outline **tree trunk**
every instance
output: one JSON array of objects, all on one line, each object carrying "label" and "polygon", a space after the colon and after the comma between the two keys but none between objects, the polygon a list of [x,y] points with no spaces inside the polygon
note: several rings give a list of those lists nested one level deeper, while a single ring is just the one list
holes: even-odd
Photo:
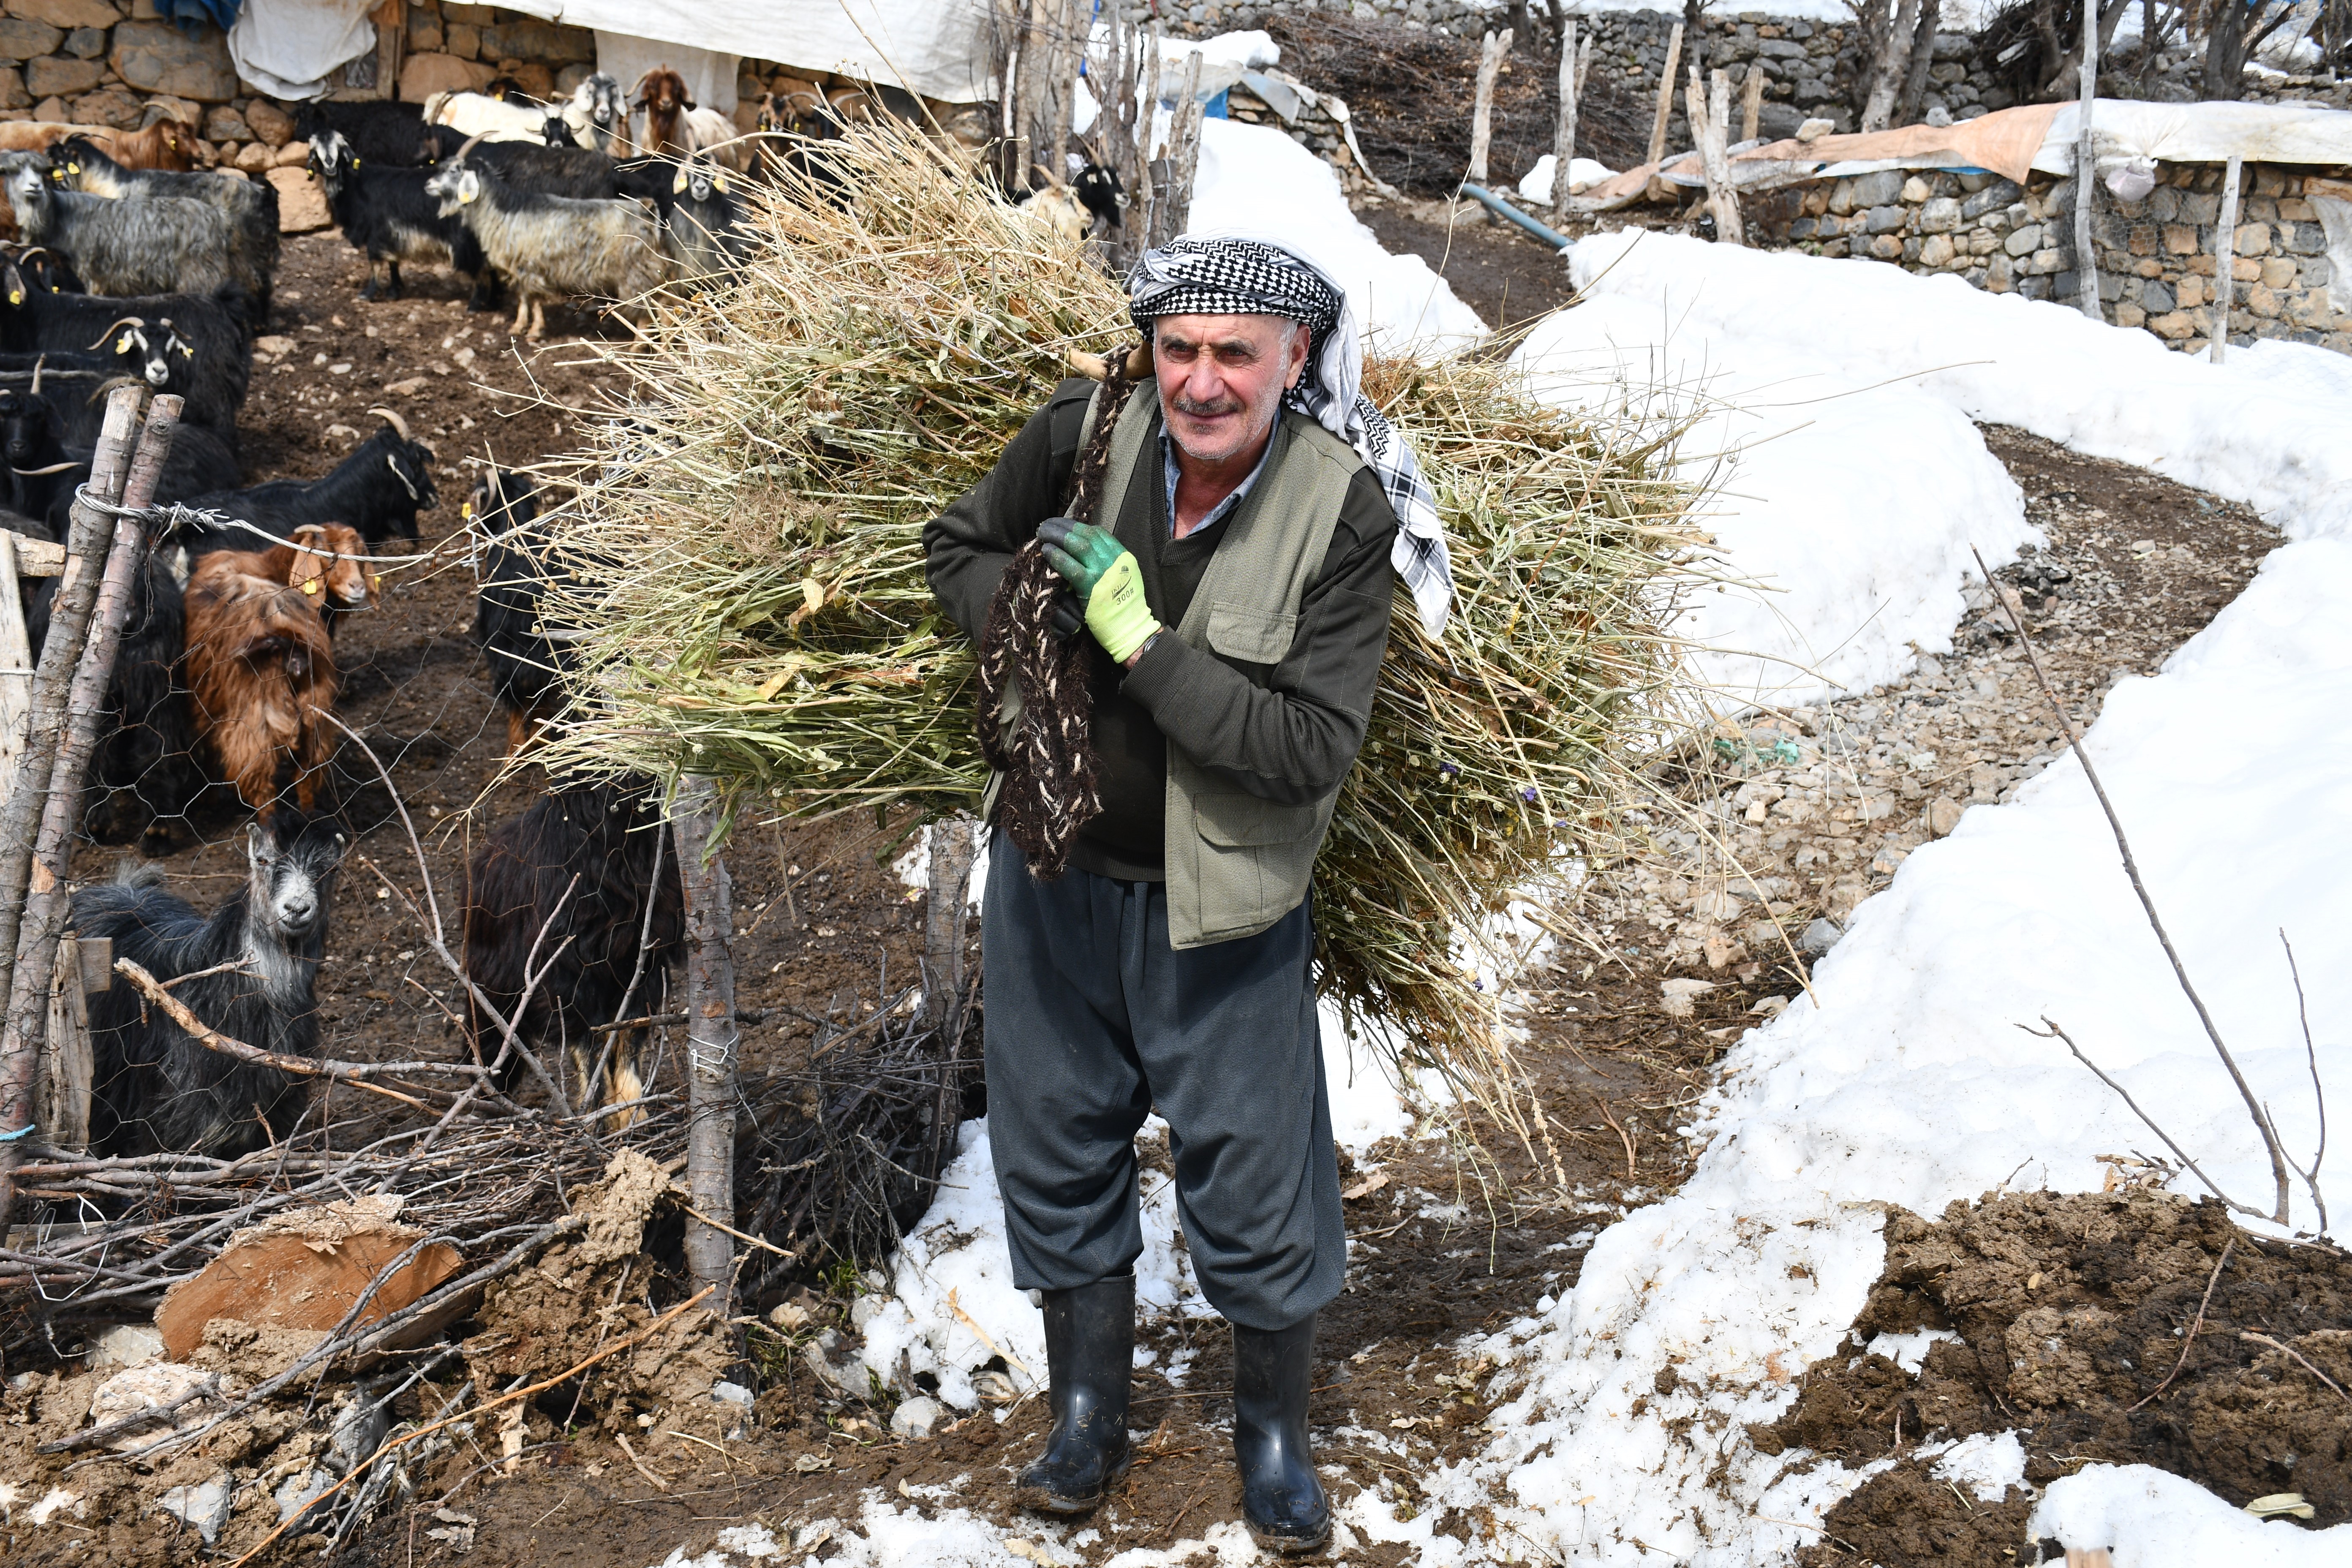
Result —
[{"label": "tree trunk", "polygon": [[1658,94],[1645,162],[1654,164],[1664,159],[1668,127],[1675,88],[1684,36],[1684,26],[1677,21],[1672,27]]},{"label": "tree trunk", "polygon": [[1507,28],[1498,35],[1488,31],[1483,37],[1480,60],[1475,78],[1468,182],[1484,187],[1488,182],[1488,157],[1491,140],[1493,100],[1496,79],[1503,60],[1511,47],[1513,33]]},{"label": "tree trunk", "polygon": [[2093,321],[2103,321],[2094,235],[2096,181],[2094,127],[2097,65],[2101,51],[2100,19],[2095,0],[2084,0],[2084,53],[2081,74],[2080,124],[2074,172],[2075,198],[2074,228],[2079,306]]},{"label": "tree trunk", "polygon": [[958,817],[938,821],[929,828],[923,987],[926,1022],[944,1038],[953,1023],[964,988],[968,898],[980,825]]},{"label": "tree trunk", "polygon": [[2200,100],[2236,100],[2243,95],[2245,9],[2241,0],[2213,0],[2208,9],[2208,41],[2200,89]]},{"label": "tree trunk", "polygon": [[2232,153],[2226,162],[2216,243],[2216,273],[2212,323],[2209,330],[2209,359],[2216,365],[2224,362],[2234,300],[2234,231],[2237,220],[2242,171],[2241,156]]},{"label": "tree trunk", "polygon": [[1703,95],[1698,66],[1690,67],[1686,107],[1700,155],[1711,210],[1716,219],[1717,243],[1744,244],[1744,228],[1732,179],[1728,153],[1729,86],[1727,73],[1719,68],[1712,73],[1711,86]]},{"label": "tree trunk", "polygon": [[1940,0],[1921,0],[1919,15],[1913,35],[1909,57],[1894,118],[1895,124],[1914,124],[1921,120],[1928,77],[1933,65],[1934,46],[1940,12]]},{"label": "tree trunk", "polygon": [[1152,245],[1163,245],[1184,232],[1187,226],[1198,162],[1203,110],[1197,95],[1204,59],[1198,49],[1188,52],[1166,160],[1166,176]]},{"label": "tree trunk", "polygon": [[1567,202],[1578,126],[1579,101],[1592,54],[1593,37],[1589,34],[1579,39],[1577,24],[1572,18],[1562,22],[1562,42],[1559,79],[1559,113],[1556,127],[1554,148],[1555,172],[1550,199],[1557,209]]},{"label": "tree trunk", "polygon": [[1895,100],[1910,57],[1922,0],[1902,0],[1877,53],[1873,67],[1870,88],[1862,113],[1858,130],[1866,133],[1888,129]]},{"label": "tree trunk", "polygon": [[[688,946],[687,992],[688,1095],[688,1182],[692,1206],[709,1220],[735,1225],[732,1183],[737,1102],[736,1068],[740,1041],[736,1015],[730,877],[712,843],[718,827],[718,801],[711,780],[690,776],[680,784],[673,813],[686,906]],[[716,1226],[688,1215],[684,1251],[695,1284],[719,1287],[711,1310],[723,1318],[730,1313],[733,1239]]]}]

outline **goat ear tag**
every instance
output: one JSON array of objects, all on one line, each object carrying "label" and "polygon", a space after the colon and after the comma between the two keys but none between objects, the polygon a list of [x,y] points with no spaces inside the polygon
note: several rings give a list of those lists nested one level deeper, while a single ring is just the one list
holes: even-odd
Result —
[{"label": "goat ear tag", "polygon": [[300,592],[307,595],[315,596],[320,593],[320,584],[318,579],[313,578],[299,584]]},{"label": "goat ear tag", "polygon": [[131,340],[130,334],[126,333],[116,342],[113,352],[119,354],[125,353],[130,351]]},{"label": "goat ear tag", "polygon": [[461,204],[469,204],[478,198],[479,188],[478,176],[470,170],[462,174],[457,188],[457,195]]},{"label": "goat ear tag", "polygon": [[22,305],[25,297],[22,289],[11,288],[8,296],[9,303],[13,306]]},{"label": "goat ear tag", "polygon": [[729,186],[725,174],[718,174],[713,177],[712,183],[715,189],[721,194],[727,193]]},{"label": "goat ear tag", "polygon": [[676,176],[673,184],[673,195],[684,192],[687,188],[688,181],[687,174],[682,168]]}]

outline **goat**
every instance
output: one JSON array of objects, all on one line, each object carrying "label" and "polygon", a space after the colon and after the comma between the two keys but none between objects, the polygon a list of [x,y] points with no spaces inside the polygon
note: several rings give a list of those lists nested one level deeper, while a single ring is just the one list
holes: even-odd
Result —
[{"label": "goat", "polygon": [[666,65],[646,71],[639,79],[633,93],[635,108],[643,112],[643,127],[633,138],[634,151],[639,154],[686,156],[695,150],[686,114],[694,108],[682,75]]},{"label": "goat", "polygon": [[[340,523],[299,525],[288,536],[293,542],[254,552],[236,552],[244,571],[284,584],[316,603],[323,624],[331,637],[341,615],[367,608],[381,590],[380,579],[364,558],[367,546],[355,531]],[[210,559],[233,552],[218,552]]]},{"label": "goat", "polygon": [[457,130],[463,136],[495,142],[515,142],[543,145],[549,110],[536,102],[523,104],[470,91],[445,91],[429,96],[423,105],[423,123],[427,127],[442,126]]},{"label": "goat", "polygon": [[743,205],[732,192],[726,174],[711,167],[705,153],[697,155],[678,168],[670,189],[670,202],[661,209],[664,247],[682,278],[692,279],[735,274],[741,269],[751,243],[741,228]]},{"label": "goat", "polygon": [[[403,262],[448,265],[474,280],[468,310],[488,309],[492,286],[479,244],[464,223],[445,216],[425,188],[431,173],[425,168],[390,165],[368,167],[341,132],[330,130],[311,138],[309,164],[328,199],[330,210],[348,242],[368,258],[369,277],[359,296],[363,300],[401,298],[404,289],[399,268]],[[412,159],[421,153],[422,133],[409,149]],[[386,268],[380,281],[378,267]]]},{"label": "goat", "polygon": [[[122,632],[105,699],[100,741],[87,783],[92,801],[82,812],[85,827],[94,838],[119,843],[138,836],[144,854],[168,853],[203,784],[194,765],[194,734],[181,668],[185,634],[182,588],[160,556],[150,554],[135,582],[131,613]],[[37,655],[46,639],[52,601],[59,578],[39,579],[26,612],[31,645]]]},{"label": "goat", "polygon": [[468,524],[486,536],[480,560],[474,633],[489,666],[493,700],[505,716],[508,753],[520,752],[541,725],[557,715],[564,702],[563,679],[572,663],[562,644],[550,636],[542,619],[544,589],[553,569],[545,531],[537,527],[540,495],[530,480],[510,470],[493,469],[478,480],[463,511]]},{"label": "goat", "polygon": [[32,121],[0,122],[0,153],[18,152],[45,152],[59,142],[75,135],[84,135],[95,138],[110,137],[116,133],[109,127],[62,122]]},{"label": "goat", "polygon": [[141,130],[89,135],[88,139],[104,149],[113,160],[126,169],[189,172],[195,170],[192,130],[167,115],[156,119]]},{"label": "goat", "polygon": [[[511,141],[479,142],[470,156],[518,189],[579,199],[604,199],[637,192],[624,192],[615,162],[604,153],[573,147],[554,147]],[[452,127],[435,125],[425,127],[423,149],[432,164],[457,155],[469,139]]]},{"label": "goat", "polygon": [[[582,1099],[595,1094],[596,1061],[604,1047],[594,1029],[621,1020],[623,1005],[654,1014],[668,972],[684,955],[683,898],[676,849],[657,793],[649,781],[622,783],[564,781],[493,832],[471,861],[463,924],[467,973],[499,1014],[515,1024],[518,1038],[539,1053],[554,1044],[568,1047]],[[636,1047],[642,1030],[612,1034],[613,1069],[603,1077],[602,1105],[625,1105],[646,1093]],[[482,1065],[491,1064],[504,1042],[496,1026],[476,1007],[468,1022],[473,1048]],[[546,972],[522,1005],[533,949]]]},{"label": "goat", "polygon": [[50,294],[61,293],[88,294],[87,287],[64,258],[44,247],[33,247],[21,249],[10,263],[31,289]]},{"label": "goat", "polygon": [[470,160],[470,142],[427,181],[426,189],[440,200],[444,215],[462,215],[492,266],[513,281],[520,304],[512,331],[536,341],[544,331],[544,308],[547,300],[576,294],[614,300],[625,313],[643,314],[635,300],[664,281],[667,269],[654,217],[635,201],[574,199],[527,192],[509,184],[488,167]]},{"label": "goat", "polygon": [[40,363],[41,356],[35,356],[35,365],[23,370],[0,370],[0,387],[28,399],[43,399],[50,416],[50,427],[59,440],[68,446],[94,446],[103,420],[104,394],[131,378],[100,370],[53,370]]},{"label": "goat", "polygon": [[[241,476],[237,458],[216,433],[204,426],[185,422],[177,428],[158,479],[155,498],[159,503],[184,502],[194,497],[224,491],[238,484]],[[95,443],[68,442],[67,452],[87,468]],[[63,507],[52,513],[61,530],[66,520]]]},{"label": "goat", "polygon": [[[73,918],[83,937],[111,939],[115,954],[147,968],[208,1027],[243,1043],[285,1056],[312,1057],[320,1039],[314,981],[323,953],[334,880],[349,840],[336,823],[289,811],[248,832],[247,885],[208,917],[163,889],[161,870],[147,867],[74,895]],[[240,1062],[203,1047],[129,984],[120,984],[90,997],[95,1093],[91,1130],[95,1146],[108,1155],[164,1152],[233,1157],[289,1135],[307,1089],[284,1070]]]},{"label": "goat", "polygon": [[1089,213],[1067,186],[1052,181],[1015,197],[1016,208],[1036,229],[1076,242],[1085,239],[1090,222]]},{"label": "goat", "polygon": [[236,418],[245,393],[247,368],[241,360],[200,359],[194,346],[165,318],[152,322],[139,315],[125,315],[108,324],[101,335],[80,350],[0,351],[0,372],[30,371],[39,364],[51,372],[79,372],[141,380],[155,393],[172,393],[184,400],[183,423],[202,426],[228,439],[236,435]]},{"label": "goat", "polygon": [[611,154],[622,150],[627,137],[627,105],[616,79],[599,71],[580,81],[558,115],[572,132],[573,142],[584,148]]},{"label": "goat", "polygon": [[211,297],[180,293],[131,297],[100,297],[46,291],[33,284],[23,267],[30,253],[0,266],[6,309],[0,311],[0,349],[31,353],[48,349],[86,352],[126,315],[154,322],[168,321],[208,376],[218,377],[233,402],[242,406],[249,374],[252,332],[251,300],[235,292]]},{"label": "goat", "polygon": [[0,155],[0,172],[21,234],[28,243],[53,247],[100,293],[123,295],[156,294],[177,289],[205,294],[234,288],[260,300],[266,282],[252,271],[237,241],[233,220],[221,208],[193,198],[162,195],[137,201],[117,201],[79,192],[53,189],[49,176],[55,165],[42,154],[15,153]]},{"label": "goat", "polygon": [[241,552],[219,551],[198,559],[184,591],[187,681],[198,731],[219,763],[221,775],[266,822],[277,805],[280,762],[291,759],[297,805],[310,812],[334,748],[322,715],[331,710],[340,684],[331,645],[318,607],[300,590],[250,570],[260,558]]},{"label": "goat", "polygon": [[1123,212],[1129,199],[1116,170],[1098,163],[1086,163],[1071,185],[1076,198],[1102,228],[1116,231],[1123,229]]},{"label": "goat", "polygon": [[[243,490],[217,489],[194,496],[189,504],[226,513],[230,519],[248,521],[279,536],[291,537],[291,530],[306,523],[341,522],[353,529],[370,544],[394,537],[413,540],[418,536],[416,514],[438,500],[430,468],[435,454],[429,447],[410,438],[404,420],[389,409],[375,408],[385,424],[326,476],[315,480],[274,480]],[[222,549],[245,550],[265,548],[270,542],[234,521],[182,541],[194,555]]]},{"label": "goat", "polygon": [[417,166],[420,163],[418,132],[424,122],[420,106],[415,103],[377,101],[343,102],[315,100],[301,106],[295,114],[295,136],[315,147],[321,137],[331,133],[339,136],[349,150],[352,166]]},{"label": "goat", "polygon": [[52,177],[64,188],[118,200],[178,197],[200,201],[221,211],[231,221],[235,247],[243,268],[255,281],[248,286],[265,320],[279,255],[279,205],[277,188],[265,180],[245,179],[208,173],[183,173],[127,169],[86,138],[69,138],[54,148]]}]

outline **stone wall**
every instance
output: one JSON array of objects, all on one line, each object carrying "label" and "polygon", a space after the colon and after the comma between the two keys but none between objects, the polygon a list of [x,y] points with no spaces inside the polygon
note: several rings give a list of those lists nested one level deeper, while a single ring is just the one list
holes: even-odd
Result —
[{"label": "stone wall", "polygon": [[[2074,214],[2074,182],[2036,174],[2023,186],[1990,174],[1886,171],[1804,187],[1796,216],[1774,239],[1813,254],[1876,258],[1921,273],[1948,272],[1984,289],[2072,302],[2078,295]],[[2123,205],[2103,193],[2094,211],[2094,241],[2103,312],[2118,327],[2146,330],[2175,348],[2206,347],[2215,314],[2221,170],[2210,165],[2159,165],[2159,183],[2144,202]],[[2352,312],[2336,309],[2336,297],[2352,304],[2352,289],[2334,286],[2324,229],[2308,196],[2352,193],[2352,185],[2298,169],[2251,164],[2243,170],[2232,269],[2238,287],[2229,326],[2232,342],[2279,337],[2352,353]]]}]

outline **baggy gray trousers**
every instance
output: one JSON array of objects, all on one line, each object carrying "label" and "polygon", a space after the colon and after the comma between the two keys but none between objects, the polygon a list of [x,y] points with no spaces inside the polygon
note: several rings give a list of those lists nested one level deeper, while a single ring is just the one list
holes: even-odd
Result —
[{"label": "baggy gray trousers", "polygon": [[1338,1295],[1346,1260],[1341,1204],[1311,975],[1312,919],[1306,904],[1258,936],[1180,952],[1170,948],[1164,887],[1070,869],[1054,883],[1036,880],[1009,835],[994,834],[983,906],[984,1030],[991,1149],[1004,1208],[1015,1285],[1025,1289],[1069,1289],[1127,1272],[1142,1251],[1134,1135],[1153,1109],[1169,1121],[1181,1223],[1194,1269],[1208,1300],[1227,1320],[1259,1331],[1287,1328]]}]

